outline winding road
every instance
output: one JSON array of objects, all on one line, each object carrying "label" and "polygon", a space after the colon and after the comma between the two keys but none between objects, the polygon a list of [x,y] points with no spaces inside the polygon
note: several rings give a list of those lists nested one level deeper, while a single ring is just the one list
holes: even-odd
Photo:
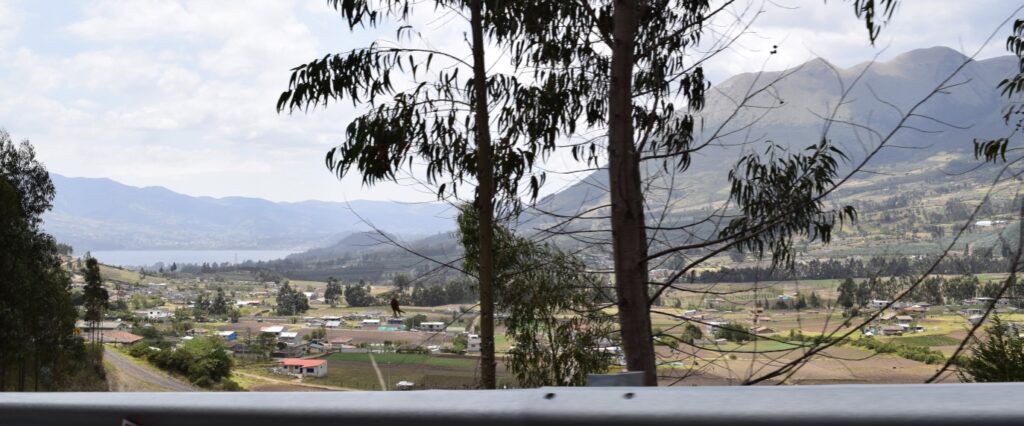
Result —
[{"label": "winding road", "polygon": [[117,377],[121,388],[111,390],[126,391],[155,391],[193,392],[200,390],[188,384],[158,372],[140,366],[120,353],[105,347],[104,352],[104,359],[117,371],[113,372]]}]

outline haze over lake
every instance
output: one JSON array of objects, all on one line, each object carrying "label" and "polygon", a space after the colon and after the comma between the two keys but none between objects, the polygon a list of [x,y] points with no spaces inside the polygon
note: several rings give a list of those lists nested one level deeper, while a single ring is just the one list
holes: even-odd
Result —
[{"label": "haze over lake", "polygon": [[289,250],[113,250],[109,251],[91,251],[92,256],[105,264],[124,266],[141,266],[148,267],[161,262],[168,265],[172,263],[184,264],[221,263],[225,262],[232,263],[240,263],[249,260],[255,261],[280,259],[296,252]]}]

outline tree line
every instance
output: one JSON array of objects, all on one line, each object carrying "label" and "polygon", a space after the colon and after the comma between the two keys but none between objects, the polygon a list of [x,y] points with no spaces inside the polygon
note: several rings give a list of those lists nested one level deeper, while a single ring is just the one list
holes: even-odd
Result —
[{"label": "tree line", "polygon": [[103,390],[102,347],[86,345],[76,331],[75,324],[78,314],[71,300],[71,278],[59,253],[61,249],[53,238],[41,230],[42,214],[51,209],[55,190],[46,168],[36,159],[34,150],[28,140],[16,145],[5,130],[0,129],[0,390],[30,391],[37,390]]},{"label": "tree line", "polygon": [[[798,262],[787,268],[773,268],[769,266],[745,267],[723,267],[717,270],[696,271],[688,275],[688,281],[699,283],[737,282],[754,282],[774,280],[811,279],[842,279],[851,277],[860,278],[875,276],[907,276],[924,273],[933,265],[935,259],[927,257],[894,256],[874,256],[865,260],[860,258],[832,259],[814,259],[803,262]],[[932,273],[943,275],[956,275],[1006,272],[1005,259],[993,257],[990,253],[973,253],[970,255],[945,257],[935,268]]]}]

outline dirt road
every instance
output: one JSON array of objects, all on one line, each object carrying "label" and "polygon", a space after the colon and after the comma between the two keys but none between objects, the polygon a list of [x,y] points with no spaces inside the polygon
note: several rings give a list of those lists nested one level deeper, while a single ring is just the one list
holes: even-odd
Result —
[{"label": "dirt road", "polygon": [[186,392],[199,391],[190,385],[158,372],[139,366],[125,356],[109,348],[104,348],[104,359],[112,369],[108,373],[111,377],[111,391],[163,391]]}]

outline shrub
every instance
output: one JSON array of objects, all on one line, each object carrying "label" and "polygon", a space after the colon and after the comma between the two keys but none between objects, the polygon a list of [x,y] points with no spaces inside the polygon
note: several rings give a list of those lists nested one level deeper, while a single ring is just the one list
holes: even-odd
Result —
[{"label": "shrub", "polygon": [[874,339],[862,338],[848,340],[848,343],[854,346],[863,347],[881,354],[889,353],[893,353],[900,357],[924,363],[929,365],[943,363],[946,359],[945,355],[938,351],[933,350],[927,347],[902,345],[892,341],[883,341]]},{"label": "shrub", "polygon": [[[223,344],[219,339],[212,337],[195,338],[183,344],[181,348],[173,350],[150,351],[147,356],[150,362],[162,369],[187,376],[192,383],[202,387],[211,387],[229,376],[234,362],[225,349]],[[142,353],[141,349],[137,352]]]},{"label": "shrub", "polygon": [[143,341],[141,341],[134,344],[129,348],[128,352],[132,357],[139,358],[148,357],[153,350]]},{"label": "shrub", "polygon": [[743,343],[752,340],[753,338],[749,327],[741,323],[733,321],[724,326],[718,327],[714,334],[715,338],[724,339],[738,343]]}]

